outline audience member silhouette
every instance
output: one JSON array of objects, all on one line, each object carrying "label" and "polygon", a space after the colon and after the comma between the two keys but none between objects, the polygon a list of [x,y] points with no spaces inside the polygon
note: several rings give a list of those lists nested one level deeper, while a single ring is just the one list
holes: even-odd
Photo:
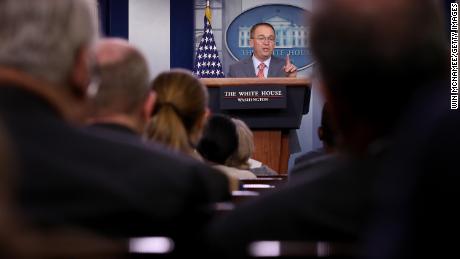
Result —
[{"label": "audience member silhouette", "polygon": [[458,254],[456,234],[459,227],[458,219],[460,215],[452,206],[457,203],[457,198],[460,194],[457,185],[460,180],[457,167],[458,153],[457,149],[460,144],[460,138],[458,134],[460,126],[456,110],[450,110],[448,80],[426,85],[424,90],[417,95],[406,115],[395,139],[394,150],[380,169],[381,175],[376,184],[378,205],[368,234],[363,238],[367,244],[365,252],[372,258],[386,259],[413,258],[429,257],[434,258],[453,258]]},{"label": "audience member silhouette", "polygon": [[227,160],[225,164],[228,166],[238,168],[244,170],[248,170],[258,176],[275,176],[279,174],[272,169],[258,161],[251,158],[253,154],[254,150],[254,137],[252,132],[249,128],[244,121],[240,120],[241,119],[231,118],[235,125],[238,135],[238,148]]},{"label": "audience member silhouette", "polygon": [[[89,120],[91,130],[96,130],[105,135],[111,135],[118,139],[125,139],[130,138],[140,144],[140,139],[144,132],[151,115],[155,101],[155,96],[149,84],[149,72],[147,63],[141,52],[129,44],[126,40],[118,39],[105,39],[98,42],[95,49],[96,55],[96,63],[99,74],[99,87],[96,95],[91,101],[91,109],[92,113]],[[223,200],[229,197],[229,193],[222,187],[226,185],[220,173],[212,173],[205,177],[211,197],[216,197],[215,200]]]},{"label": "audience member silhouette", "polygon": [[333,128],[329,105],[326,102],[323,106],[321,120],[321,125],[318,127],[317,132],[318,137],[323,143],[323,147],[306,153],[296,157],[294,164],[296,165],[300,163],[303,163],[312,159],[332,153],[336,151],[336,146],[337,138],[336,133]]},{"label": "audience member silhouette", "polygon": [[340,148],[347,154],[332,165],[326,165],[313,175],[306,175],[288,187],[243,205],[212,224],[208,231],[213,250],[234,258],[246,253],[247,246],[251,240],[322,240],[346,242],[354,242],[360,239],[365,231],[374,205],[373,186],[379,176],[377,169],[391,146],[391,136],[415,91],[423,86],[444,78],[446,63],[444,39],[440,28],[433,23],[433,1],[402,0],[398,1],[333,0],[319,2],[315,11],[312,15],[310,36],[312,52],[319,64],[326,101],[330,103],[334,122],[343,139]]},{"label": "audience member silhouette", "polygon": [[145,128],[152,112],[155,100],[155,96],[149,85],[149,71],[147,63],[143,55],[134,47],[129,44],[126,40],[113,38],[114,39],[103,39],[98,42],[95,49],[96,55],[96,63],[99,75],[99,86],[97,94],[91,100],[90,107],[89,124],[101,128],[116,130],[124,130],[140,136],[144,133]]},{"label": "audience member silhouette", "polygon": [[[182,158],[163,151],[159,147],[145,145],[138,138],[94,132],[77,128],[72,123],[79,122],[83,105],[88,99],[88,92],[95,93],[94,60],[92,47],[97,35],[96,2],[84,0],[34,0],[2,0],[0,4],[1,39],[0,44],[0,114],[15,146],[20,167],[17,190],[19,207],[24,215],[35,224],[44,228],[52,228],[62,226],[79,226],[99,233],[122,236],[149,235],[189,236],[197,233],[209,217],[208,204],[222,197],[212,197],[208,191],[209,175],[215,172],[191,159]],[[228,184],[225,177],[221,177],[222,187]]]},{"label": "audience member silhouette", "polygon": [[196,152],[195,148],[201,137],[204,126],[206,122],[209,111],[207,107],[208,101],[208,95],[207,90],[203,84],[189,71],[181,69],[174,69],[170,71],[162,73],[155,78],[152,84],[152,88],[157,95],[157,100],[152,117],[147,130],[147,137],[152,140],[162,143],[172,149],[191,156],[201,160],[201,158]]},{"label": "audience member silhouette", "polygon": [[238,179],[256,178],[256,176],[247,170],[243,170],[225,165],[226,161],[230,158],[230,156],[236,152],[238,148],[238,136],[236,127],[231,118],[224,115],[215,114],[211,116],[208,121],[203,132],[203,135],[197,147],[197,150],[205,160],[213,164],[215,168],[219,169],[226,174]]},{"label": "audience member silhouette", "polygon": [[306,153],[299,156],[295,159],[294,167],[290,171],[291,180],[295,180],[297,176],[315,171],[316,167],[320,167],[327,164],[334,163],[334,162],[339,154],[337,152],[337,142],[338,134],[332,125],[333,123],[331,116],[330,108],[328,103],[325,103],[322,110],[321,124],[319,128],[318,126],[317,133],[319,138],[323,143],[323,147]]},{"label": "audience member silhouette", "polygon": [[126,245],[127,241],[117,240],[112,240],[97,236],[91,233],[77,229],[58,229],[51,231],[42,231],[33,227],[25,222],[22,216],[17,210],[14,197],[16,184],[15,173],[18,168],[14,155],[14,149],[8,138],[7,134],[4,130],[2,122],[0,125],[0,229],[0,258],[19,258],[23,259],[32,258],[78,258],[101,257],[120,258],[128,252]]},{"label": "audience member silhouette", "polygon": [[[157,97],[156,103],[154,107],[153,115],[148,124],[146,131],[147,138],[155,142],[160,143],[172,150],[182,155],[186,155],[204,163],[202,156],[195,149],[202,135],[205,123],[206,124],[209,111],[207,107],[208,101],[208,95],[207,90],[203,84],[189,71],[181,69],[172,69],[157,76],[151,85]],[[238,179],[227,175],[228,181],[228,190],[234,190]]]},{"label": "audience member silhouette", "polygon": [[[443,25],[439,6],[426,0],[403,7],[413,9],[414,16],[420,18],[417,25],[429,29],[424,36],[431,45],[427,44],[425,53],[419,53],[426,58],[425,65],[438,62],[433,79],[420,83],[420,89],[414,94],[397,130],[392,151],[380,169],[382,175],[377,182],[378,205],[369,232],[365,237],[369,258],[454,258],[458,254],[456,233],[459,228],[458,219],[460,215],[453,207],[460,195],[458,187],[459,178],[458,169],[458,146],[460,145],[458,111],[451,108],[450,103],[448,56],[448,43],[443,41],[448,38],[443,34]],[[434,73],[426,69],[425,73]],[[407,80],[408,84],[414,83]]]},{"label": "audience member silhouette", "polygon": [[12,239],[10,235],[15,235],[16,230],[14,221],[15,221],[12,210],[12,196],[12,188],[13,182],[11,178],[12,172],[12,160],[11,155],[12,151],[10,147],[10,144],[6,135],[3,128],[3,124],[0,122],[0,212],[0,256],[3,257],[6,252],[5,250],[8,246]]}]

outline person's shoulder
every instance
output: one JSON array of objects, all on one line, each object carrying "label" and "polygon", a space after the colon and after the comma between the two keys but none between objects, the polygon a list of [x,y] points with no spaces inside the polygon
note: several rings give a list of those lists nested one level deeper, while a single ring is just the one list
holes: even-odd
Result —
[{"label": "person's shoulder", "polygon": [[[203,163],[191,157],[168,148],[160,144],[144,140],[140,136],[132,135],[127,135],[122,138],[115,137],[114,135],[106,135],[102,136],[97,132],[86,132],[92,139],[95,146],[102,147],[106,147],[106,153],[98,156],[103,160],[108,160],[113,161],[113,164],[127,164],[136,170],[135,174],[145,180],[149,179],[178,190],[188,190],[189,194],[201,189],[205,193],[208,201],[214,201],[225,200],[229,198],[228,187],[228,183],[226,177]],[[112,166],[112,170],[125,170],[127,166]]]},{"label": "person's shoulder", "polygon": [[[128,158],[133,159],[140,169],[153,168],[157,169],[157,172],[170,171],[181,172],[190,170],[195,164],[192,159],[188,159],[184,156],[180,156],[177,152],[172,151],[162,145],[142,139],[142,137],[138,135],[111,129],[101,129],[87,128],[81,130],[80,139],[85,139],[95,150],[104,149],[107,155],[100,155],[106,157],[114,154]],[[170,173],[173,175],[176,173]]]},{"label": "person's shoulder", "polygon": [[240,60],[234,63],[229,66],[229,71],[227,75],[227,77],[246,77],[247,74],[246,69],[247,65],[252,63],[252,59],[253,58],[249,57]]},{"label": "person's shoulder", "polygon": [[318,149],[316,149],[302,154],[295,158],[295,162],[294,163],[295,165],[299,163],[304,162],[317,157],[325,155],[325,150],[322,148]]},{"label": "person's shoulder", "polygon": [[270,62],[270,66],[275,67],[283,67],[285,63],[285,60],[283,58],[279,57],[273,55],[271,58]]},{"label": "person's shoulder", "polygon": [[318,186],[322,184],[331,185],[340,185],[340,181],[343,181],[342,177],[348,177],[349,179],[360,176],[364,166],[359,166],[360,164],[340,154],[327,154],[325,155],[316,157],[316,158],[296,164],[289,173],[290,175],[290,184],[297,184],[301,182],[304,184],[312,184]]},{"label": "person's shoulder", "polygon": [[286,75],[283,68],[285,64],[285,60],[279,57],[273,56],[272,55],[270,62],[269,73],[269,77],[285,77]]},{"label": "person's shoulder", "polygon": [[271,62],[279,63],[283,63],[286,61],[282,58],[277,56],[272,55],[271,60]]},{"label": "person's shoulder", "polygon": [[256,178],[256,175],[252,173],[252,172],[248,170],[244,170],[224,165],[215,165],[214,167],[219,170],[233,177],[235,177],[239,179],[243,179]]},{"label": "person's shoulder", "polygon": [[278,174],[276,171],[266,165],[262,165],[259,167],[255,167],[250,169],[251,172],[257,176],[277,176]]},{"label": "person's shoulder", "polygon": [[252,62],[252,58],[251,57],[247,57],[247,58],[240,59],[239,61],[235,62],[229,66],[231,67],[229,68],[234,68],[239,67],[245,64],[250,63]]}]

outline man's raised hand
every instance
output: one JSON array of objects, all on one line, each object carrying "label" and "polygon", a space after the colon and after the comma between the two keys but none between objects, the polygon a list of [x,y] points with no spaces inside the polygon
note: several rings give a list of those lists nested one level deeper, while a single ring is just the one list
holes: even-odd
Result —
[{"label": "man's raised hand", "polygon": [[293,64],[292,64],[290,60],[290,56],[288,53],[286,57],[286,62],[283,68],[285,72],[288,77],[296,77],[297,73],[297,67]]}]

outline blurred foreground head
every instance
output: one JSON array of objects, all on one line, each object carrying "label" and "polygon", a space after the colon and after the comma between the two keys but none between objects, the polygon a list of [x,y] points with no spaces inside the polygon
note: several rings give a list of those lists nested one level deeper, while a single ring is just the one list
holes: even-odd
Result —
[{"label": "blurred foreground head", "polygon": [[116,123],[124,125],[141,134],[143,134],[146,125],[151,115],[154,102],[154,96],[151,90],[149,82],[150,75],[147,63],[143,55],[139,50],[124,39],[112,38],[108,38],[98,41],[95,48],[97,69],[99,76],[99,86],[97,94],[92,98],[91,103],[92,113],[89,120],[96,123]]},{"label": "blurred foreground head", "polygon": [[225,115],[219,114],[213,114],[208,120],[203,132],[203,135],[197,147],[198,152],[208,161],[218,164],[224,165],[226,161],[238,148],[238,135],[236,127],[231,118]]},{"label": "blurred foreground head", "polygon": [[311,23],[311,44],[313,53],[319,65],[326,97],[330,103],[338,127],[344,137],[345,144],[358,151],[374,139],[389,133],[413,93],[423,86],[447,78],[448,58],[447,44],[439,8],[433,0],[400,0],[396,1],[378,0],[373,1],[363,0],[330,0],[326,1],[318,1]]},{"label": "blurred foreground head", "polygon": [[132,114],[137,112],[144,102],[150,90],[149,79],[149,71],[147,63],[142,53],[136,48],[123,39],[112,38],[108,38],[99,41],[96,45],[95,51],[96,53],[96,61],[100,78],[100,84],[98,92],[94,99],[97,115],[102,117],[114,114]]},{"label": "blurred foreground head", "polygon": [[254,138],[253,133],[244,121],[240,120],[241,119],[232,118],[233,123],[235,124],[238,137],[238,148],[228,159],[225,164],[228,166],[246,170],[250,169],[249,159],[252,157],[254,150]]},{"label": "blurred foreground head", "polygon": [[31,80],[35,80],[35,85],[40,84],[32,90],[42,92],[46,90],[48,96],[58,93],[77,100],[86,96],[86,91],[92,76],[90,72],[91,64],[91,46],[98,33],[97,26],[97,10],[96,1],[86,0],[1,0],[0,5],[0,53],[0,64],[2,79],[18,72],[23,74],[15,77],[16,81],[27,80],[23,77],[27,77],[29,85]]},{"label": "blurred foreground head", "polygon": [[[12,174],[13,169],[12,160],[12,150],[6,133],[1,122],[0,123],[0,211],[3,211],[0,215],[0,225],[3,230],[7,225],[5,219],[5,215],[7,215],[9,211],[11,191],[11,185],[12,183],[10,178]],[[4,236],[0,235],[0,240]]]}]

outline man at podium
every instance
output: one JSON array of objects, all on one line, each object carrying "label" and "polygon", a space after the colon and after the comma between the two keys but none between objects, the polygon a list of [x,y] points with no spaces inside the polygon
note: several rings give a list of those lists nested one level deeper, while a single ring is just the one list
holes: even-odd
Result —
[{"label": "man at podium", "polygon": [[273,53],[275,46],[276,39],[274,27],[268,23],[257,23],[250,29],[250,45],[253,50],[253,55],[238,62],[230,66],[229,70],[228,77],[257,77],[261,78],[274,77],[296,77],[297,73],[297,67],[290,62],[289,54],[286,58],[286,60],[273,56]]}]

